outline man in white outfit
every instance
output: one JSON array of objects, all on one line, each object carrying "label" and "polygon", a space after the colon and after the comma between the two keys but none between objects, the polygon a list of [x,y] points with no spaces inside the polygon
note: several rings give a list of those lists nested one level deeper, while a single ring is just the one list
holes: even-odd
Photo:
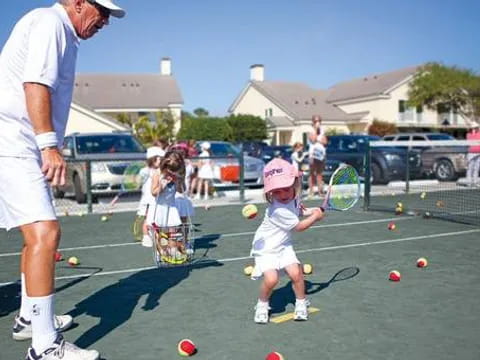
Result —
[{"label": "man in white outfit", "polygon": [[60,333],[72,324],[71,316],[54,316],[54,256],[60,240],[60,227],[55,214],[50,193],[50,186],[65,184],[66,165],[61,152],[73,91],[76,60],[80,39],[89,39],[108,24],[110,15],[121,19],[126,12],[109,0],[60,0],[49,8],[38,8],[26,14],[16,24],[0,55],[0,171],[0,228],[8,229],[19,227],[24,240],[21,261],[22,296],[20,314],[16,317],[12,336],[16,340],[33,339],[27,354],[27,360],[94,360],[100,358],[96,350],[83,350],[65,341]]}]

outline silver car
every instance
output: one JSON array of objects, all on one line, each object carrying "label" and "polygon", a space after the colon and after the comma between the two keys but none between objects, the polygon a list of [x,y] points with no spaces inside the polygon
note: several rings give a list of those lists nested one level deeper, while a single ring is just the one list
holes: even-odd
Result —
[{"label": "silver car", "polygon": [[[214,176],[213,183],[215,187],[226,187],[238,184],[238,176],[234,176],[230,177],[225,175],[227,168],[230,167],[234,171],[239,165],[239,149],[231,143],[222,141],[207,141],[211,144],[210,151],[212,157],[219,157],[212,160],[214,171]],[[262,160],[244,154],[243,158],[244,162],[244,182],[246,186],[263,185],[263,173],[264,163]],[[197,141],[197,146],[200,153],[200,144],[204,141]]]},{"label": "silver car", "polygon": [[55,197],[60,198],[66,195],[74,195],[78,203],[86,202],[87,182],[87,172],[85,160],[91,160],[91,190],[93,195],[116,193],[123,190],[122,185],[125,179],[125,171],[130,164],[145,161],[145,149],[135,137],[130,133],[76,133],[65,137],[63,153],[67,162],[67,178],[65,186],[54,187],[53,192]]}]

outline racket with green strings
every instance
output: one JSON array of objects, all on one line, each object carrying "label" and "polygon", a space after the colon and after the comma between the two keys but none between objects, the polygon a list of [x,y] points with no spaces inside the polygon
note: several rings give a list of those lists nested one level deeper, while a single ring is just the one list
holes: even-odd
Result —
[{"label": "racket with green strings", "polygon": [[331,210],[344,211],[353,207],[359,199],[361,195],[361,189],[359,176],[355,168],[347,164],[341,164],[334,172],[331,176],[325,198],[321,208],[325,210]]}]

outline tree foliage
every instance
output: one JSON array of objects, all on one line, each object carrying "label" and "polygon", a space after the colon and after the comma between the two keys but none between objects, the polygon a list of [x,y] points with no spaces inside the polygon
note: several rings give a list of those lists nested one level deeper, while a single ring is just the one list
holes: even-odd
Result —
[{"label": "tree foliage", "polygon": [[232,130],[225,118],[213,117],[200,117],[184,116],[182,120],[182,125],[180,130],[177,135],[177,139],[211,140],[230,141],[233,139],[232,134]]},{"label": "tree foliage", "polygon": [[193,112],[197,117],[208,117],[209,115],[209,111],[201,107],[198,108],[194,109]]},{"label": "tree foliage", "polygon": [[478,122],[480,111],[480,77],[470,70],[466,69],[462,69],[454,66],[450,67],[437,63],[427,63],[417,72],[409,86],[408,97],[408,106],[419,106],[424,105],[430,109],[435,111],[439,106],[445,111],[455,110],[464,117]]},{"label": "tree foliage", "polygon": [[374,119],[368,128],[368,134],[371,135],[383,136],[385,135],[397,133],[397,128],[395,124],[389,122],[376,119]]},{"label": "tree foliage", "polygon": [[143,116],[138,119],[138,121],[133,124],[134,133],[137,137],[144,145],[148,146],[152,144],[156,141],[162,139],[166,139],[171,140],[174,135],[174,128],[175,120],[173,116],[170,112],[156,112],[154,115],[154,120],[152,121],[151,117],[147,116]]},{"label": "tree foliage", "polygon": [[232,130],[233,138],[234,141],[259,141],[263,140],[267,138],[267,128],[265,120],[257,116],[241,114],[237,115],[232,115],[227,117],[227,121]]}]

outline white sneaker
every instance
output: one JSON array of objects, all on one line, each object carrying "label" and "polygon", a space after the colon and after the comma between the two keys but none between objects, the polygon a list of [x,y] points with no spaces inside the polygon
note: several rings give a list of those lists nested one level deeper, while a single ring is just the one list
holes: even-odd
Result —
[{"label": "white sneaker", "polygon": [[198,192],[195,197],[196,200],[200,200],[201,198],[201,196]]},{"label": "white sneaker", "polygon": [[147,247],[151,247],[153,246],[153,242],[150,236],[148,235],[144,235],[142,239],[142,246]]},{"label": "white sneaker", "polygon": [[[15,318],[15,320],[12,332],[12,339],[19,341],[27,340],[32,338],[32,330],[31,321],[27,321],[21,317],[17,315]],[[55,329],[59,332],[65,331],[71,327],[73,323],[73,318],[69,315],[55,315],[54,320]]]},{"label": "white sneaker", "polygon": [[295,305],[294,316],[294,320],[297,321],[307,321],[308,319],[308,308],[309,304],[310,304],[308,300],[304,300],[306,301],[299,302],[297,301]]},{"label": "white sneaker", "polygon": [[100,356],[97,350],[85,350],[78,347],[73,344],[69,343],[64,340],[62,335],[58,335],[53,345],[42,353],[37,355],[31,346],[28,350],[26,360],[60,360],[58,359],[67,360],[98,360]]},{"label": "white sneaker", "polygon": [[257,304],[255,308],[255,314],[254,319],[255,323],[260,324],[267,324],[269,321],[269,312],[270,308],[267,303],[266,305],[261,304]]}]

